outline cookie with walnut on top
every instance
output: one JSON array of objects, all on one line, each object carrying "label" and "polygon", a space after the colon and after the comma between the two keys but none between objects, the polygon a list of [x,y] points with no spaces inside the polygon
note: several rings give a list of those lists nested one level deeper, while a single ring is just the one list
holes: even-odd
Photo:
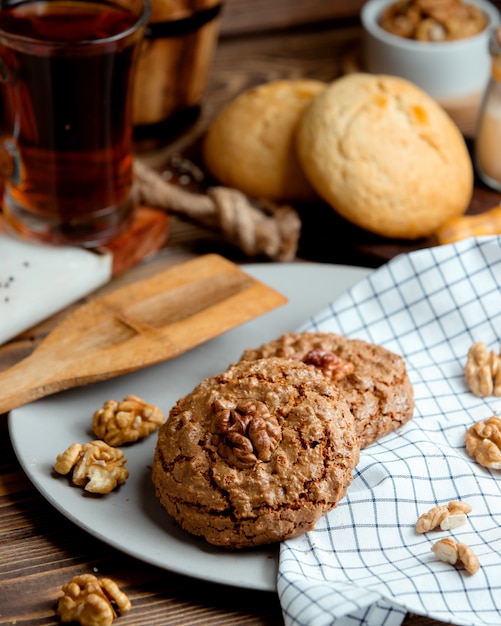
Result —
[{"label": "cookie with walnut on top", "polygon": [[351,484],[353,470],[359,460],[359,445],[351,412],[340,392],[325,380],[323,375],[303,363],[286,359],[271,358],[234,364],[226,371],[205,380],[173,407],[166,423],[160,428],[152,472],[157,497],[168,513],[189,533],[204,537],[209,543],[227,548],[245,548],[282,541],[312,529],[319,518],[337,505]]},{"label": "cookie with walnut on top", "polygon": [[302,332],[304,333],[288,333],[259,347],[246,349],[239,360],[243,361],[274,357],[286,358],[306,363],[312,368],[322,373],[328,381],[339,389],[346,400],[353,414],[361,448],[364,448],[403,425],[412,418],[414,410],[414,395],[404,359],[383,347],[358,339],[353,339],[334,333]]}]

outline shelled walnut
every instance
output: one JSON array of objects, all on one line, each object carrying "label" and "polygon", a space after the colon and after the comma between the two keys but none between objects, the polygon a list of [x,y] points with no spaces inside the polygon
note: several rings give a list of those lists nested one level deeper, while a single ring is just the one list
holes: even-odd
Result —
[{"label": "shelled walnut", "polygon": [[501,469],[501,418],[494,416],[484,421],[477,422],[466,431],[465,440],[465,444],[468,454],[476,460],[481,465],[490,469]]},{"label": "shelled walnut", "polygon": [[128,395],[120,402],[109,400],[104,403],[103,407],[97,410],[93,415],[92,428],[94,434],[112,446],[118,446],[128,443],[132,443],[151,434],[164,422],[165,418],[162,412],[157,406],[149,404],[142,399],[134,395]]},{"label": "shelled walnut", "polygon": [[479,559],[470,547],[463,543],[457,542],[450,538],[444,538],[437,542],[432,546],[432,550],[440,560],[455,565],[462,565],[468,573],[473,574],[477,572],[479,568]]},{"label": "shelled walnut", "polygon": [[470,348],[468,352],[467,361],[464,370],[465,377],[470,389],[475,396],[482,397],[486,397],[492,394],[496,396],[501,396],[501,354],[496,354],[492,351],[488,352],[486,344],[482,342],[476,342]]},{"label": "shelled walnut", "polygon": [[97,579],[94,575],[86,574],[74,577],[67,583],[61,587],[64,595],[58,601],[57,613],[60,617],[62,622],[77,622],[84,626],[110,626],[117,615],[117,611],[126,612],[130,610],[131,604],[129,599],[112,579],[108,578]]},{"label": "shelled walnut", "polygon": [[343,359],[334,353],[328,351],[317,349],[313,349],[308,352],[303,359],[303,362],[313,366],[320,370],[325,377],[335,381],[341,380],[354,372],[354,364],[351,362]]},{"label": "shelled walnut", "polygon": [[96,440],[85,444],[74,443],[62,453],[58,455],[53,469],[59,474],[66,475],[72,472],[72,482],[79,486],[83,486],[85,490],[92,493],[107,494],[127,480],[129,473],[125,465],[127,460],[121,450],[115,448],[100,440]]},{"label": "shelled walnut", "polygon": [[259,461],[269,461],[281,438],[281,430],[276,418],[271,416],[265,404],[257,401],[243,401],[232,408],[227,408],[218,403],[214,405],[215,415],[213,426],[214,433],[213,442],[217,447],[218,452],[222,458],[235,467],[244,468],[252,466]]},{"label": "shelled walnut", "polygon": [[417,533],[425,533],[439,527],[443,530],[449,530],[460,527],[466,523],[467,515],[472,511],[472,507],[467,503],[460,501],[450,501],[447,506],[437,506],[432,508],[428,511],[420,516],[416,522],[415,529]]}]

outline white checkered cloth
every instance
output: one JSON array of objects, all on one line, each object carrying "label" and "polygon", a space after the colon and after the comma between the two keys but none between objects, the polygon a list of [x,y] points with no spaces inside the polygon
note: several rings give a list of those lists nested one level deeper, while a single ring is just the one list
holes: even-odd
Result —
[{"label": "white checkered cloth", "polygon": [[[501,237],[485,237],[418,251],[397,257],[364,279],[299,330],[335,332],[381,345],[404,356],[415,391],[415,416],[408,424],[364,450],[347,495],[337,508],[320,520],[313,532],[281,544],[278,589],[286,626],[399,626],[408,611],[460,626],[501,625],[501,470],[487,470],[472,460],[465,451],[464,437],[467,426],[501,412],[501,397],[476,398],[466,386],[463,371],[468,351],[474,342],[481,341],[497,353],[501,343]],[[436,531],[418,535],[414,528],[418,517],[432,507],[461,499],[473,506],[466,525],[451,531]],[[430,548],[439,538],[450,537],[471,547],[479,558],[480,568],[476,575],[438,560]]]}]

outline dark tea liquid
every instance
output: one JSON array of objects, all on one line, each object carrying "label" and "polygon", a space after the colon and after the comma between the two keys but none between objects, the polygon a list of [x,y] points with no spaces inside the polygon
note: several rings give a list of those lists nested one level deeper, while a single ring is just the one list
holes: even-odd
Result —
[{"label": "dark tea liquid", "polygon": [[12,180],[6,182],[4,205],[7,219],[20,231],[28,229],[34,238],[77,243],[99,243],[117,233],[132,208],[131,192],[132,170],[132,130],[131,97],[133,61],[138,33],[106,42],[90,43],[124,33],[137,22],[138,17],[124,8],[100,2],[50,0],[19,5],[0,11],[0,69],[6,80],[0,84],[2,103],[2,134],[12,140],[14,158]]}]

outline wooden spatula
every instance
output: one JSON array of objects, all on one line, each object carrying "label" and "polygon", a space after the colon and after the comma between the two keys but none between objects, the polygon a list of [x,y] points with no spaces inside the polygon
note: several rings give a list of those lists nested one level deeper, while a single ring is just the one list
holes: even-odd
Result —
[{"label": "wooden spatula", "polygon": [[253,278],[231,262],[212,253],[173,267],[161,273],[118,289],[81,307],[62,321],[29,356],[0,375],[0,414],[31,401],[56,392],[117,376],[175,357],[202,343],[285,303],[286,298],[271,288]]}]

